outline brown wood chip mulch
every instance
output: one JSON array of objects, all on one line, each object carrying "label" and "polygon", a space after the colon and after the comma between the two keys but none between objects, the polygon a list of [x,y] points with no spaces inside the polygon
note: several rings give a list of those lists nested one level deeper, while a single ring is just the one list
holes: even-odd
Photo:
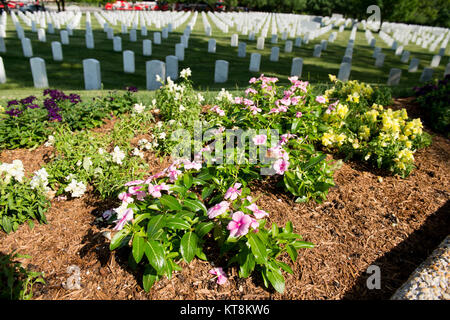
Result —
[{"label": "brown wood chip mulch", "polygon": [[[294,265],[286,255],[282,259],[294,269],[294,275],[286,274],[286,292],[282,295],[264,287],[259,275],[255,274],[246,279],[239,279],[236,268],[225,268],[230,280],[223,286],[217,285],[208,271],[214,266],[226,266],[211,255],[211,263],[196,259],[190,264],[181,263],[183,270],[174,274],[171,280],[161,279],[148,294],[142,289],[140,273],[128,269],[125,252],[109,252],[109,241],[100,234],[104,229],[93,222],[109,206],[87,196],[79,199],[59,201],[53,198],[51,208],[47,214],[48,224],[35,226],[32,230],[24,223],[17,232],[8,235],[0,231],[0,254],[7,254],[14,250],[33,257],[21,260],[28,268],[45,273],[46,285],[36,285],[34,289],[34,299],[231,299],[389,299],[415,269],[438,245],[450,232],[450,157],[450,140],[436,134],[431,146],[415,153],[417,169],[406,179],[389,176],[356,162],[347,162],[335,174],[336,186],[330,190],[327,200],[321,204],[310,202],[306,204],[296,204],[289,195],[275,188],[272,184],[262,183],[253,187],[253,196],[259,196],[258,205],[270,213],[269,224],[273,222],[283,225],[291,219],[295,231],[303,236],[304,240],[315,243],[315,248],[301,250],[297,261]],[[22,159],[28,175],[42,166],[51,149],[40,147],[33,151],[23,150],[5,150],[0,155],[0,162]],[[381,273],[381,289],[368,290],[366,282],[369,275],[365,272],[370,265],[379,265]],[[67,291],[64,287],[67,280],[72,274],[67,272],[68,266],[79,266],[81,279],[81,289]],[[153,173],[164,167],[159,161],[150,157],[148,161]]]}]

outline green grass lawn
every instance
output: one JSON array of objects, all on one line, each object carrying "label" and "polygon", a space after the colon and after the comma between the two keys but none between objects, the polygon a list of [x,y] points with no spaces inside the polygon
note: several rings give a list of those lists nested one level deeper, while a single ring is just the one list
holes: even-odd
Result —
[{"label": "green grass lawn", "polygon": [[[329,43],[326,51],[322,52],[321,58],[312,57],[314,45],[329,37],[330,32],[299,48],[293,46],[293,53],[284,53],[284,42],[279,39],[278,44],[270,44],[270,34],[266,39],[264,50],[256,50],[256,41],[249,41],[247,36],[239,35],[239,40],[247,43],[247,54],[245,58],[237,58],[237,47],[230,47],[230,37],[236,30],[232,27],[227,34],[222,33],[209,18],[213,31],[212,36],[217,42],[215,55],[207,51],[209,37],[205,36],[201,14],[199,13],[195,27],[189,39],[189,48],[185,49],[185,60],[179,62],[179,69],[190,67],[192,71],[192,79],[196,88],[203,92],[215,92],[223,87],[229,90],[240,91],[247,86],[250,78],[262,73],[280,78],[280,82],[287,83],[293,57],[301,57],[304,61],[302,78],[316,85],[328,83],[328,74],[337,74],[350,34],[348,29],[339,34],[335,43]],[[142,39],[153,39],[153,32],[158,30],[150,28],[147,37],[141,37],[138,29],[138,42],[130,42],[128,34],[122,35],[119,23],[114,29],[115,34],[122,37],[122,50],[134,50],[136,70],[134,74],[123,73],[122,53],[113,51],[113,40],[108,40],[97,20],[91,15],[95,45],[95,49],[85,49],[85,17],[83,17],[80,30],[75,30],[69,45],[63,45],[63,62],[56,62],[52,60],[51,41],[60,41],[59,32],[47,34],[47,43],[39,42],[36,34],[21,21],[25,34],[32,42],[34,56],[43,58],[46,62],[47,72],[50,87],[61,89],[68,92],[76,92],[86,97],[103,94],[103,91],[84,91],[82,59],[93,58],[99,60],[101,64],[102,83],[105,90],[120,90],[127,86],[134,86],[140,89],[140,94],[150,100],[154,93],[146,91],[145,62],[154,59],[165,60],[166,55],[175,55],[175,44],[180,42],[180,37],[192,16],[181,26],[169,34],[169,39],[162,39],[162,45],[152,44],[152,57],[144,57],[142,53]],[[377,45],[382,47],[386,57],[383,68],[376,68],[372,56],[373,49],[367,43],[363,30],[358,30],[354,47],[352,69],[350,78],[373,84],[385,84],[390,70],[395,67],[403,70],[401,82],[394,92],[398,94],[407,94],[412,87],[419,84],[419,79],[423,68],[429,65],[434,54],[416,45],[409,45],[404,48],[412,53],[410,58],[416,57],[421,60],[419,71],[415,73],[407,73],[408,64],[401,63],[399,57],[376,35]],[[21,44],[17,37],[11,18],[8,17],[6,45],[8,51],[2,55],[7,77],[7,83],[0,85],[0,103],[12,98],[18,98],[31,94],[38,96],[43,90],[33,88],[29,59],[23,56]],[[228,83],[214,84],[214,71],[215,61],[221,59],[230,61]],[[259,52],[262,56],[260,73],[255,73],[248,71],[251,52]],[[442,78],[449,57],[443,57],[440,66],[434,70],[434,79]],[[280,54],[278,63],[269,61],[272,46],[280,46]]]}]

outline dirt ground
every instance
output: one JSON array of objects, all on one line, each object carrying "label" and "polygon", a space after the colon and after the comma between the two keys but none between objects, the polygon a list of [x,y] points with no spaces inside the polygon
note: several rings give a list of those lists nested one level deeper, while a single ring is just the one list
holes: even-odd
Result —
[{"label": "dirt ground", "polygon": [[[37,225],[31,230],[26,223],[13,234],[0,233],[0,254],[7,254],[14,250],[32,257],[21,261],[30,269],[44,272],[46,284],[34,286],[34,300],[81,299],[195,299],[249,299],[284,299],[293,300],[314,299],[389,299],[414,270],[450,232],[450,140],[435,134],[432,146],[415,153],[417,169],[406,179],[391,176],[362,164],[348,161],[335,174],[336,186],[330,190],[327,200],[321,204],[316,203],[296,204],[288,194],[268,182],[262,182],[252,187],[254,196],[259,196],[258,205],[270,213],[269,221],[284,225],[289,220],[293,221],[294,231],[302,235],[305,241],[314,242],[315,248],[301,250],[294,265],[287,256],[282,259],[294,269],[294,275],[286,274],[286,292],[282,295],[265,287],[259,275],[253,275],[246,279],[239,279],[236,268],[224,268],[230,280],[224,286],[217,285],[208,271],[214,266],[224,266],[224,262],[212,255],[213,250],[207,250],[210,263],[196,259],[190,264],[181,263],[183,270],[174,274],[171,280],[161,279],[148,294],[141,288],[141,273],[130,270],[126,263],[127,251],[109,252],[109,242],[101,233],[106,230],[94,220],[112,205],[87,196],[72,200],[52,200],[52,206],[47,213],[48,224]],[[22,159],[28,175],[48,161],[49,148],[40,147],[33,151],[23,150],[5,150],[0,155],[0,162]],[[368,275],[365,270],[371,265],[379,266],[381,273],[381,289],[369,290],[366,285]],[[74,273],[67,270],[71,265],[80,269],[81,289],[71,290],[65,289],[67,281]],[[149,157],[148,161],[153,174],[163,168],[165,164]],[[395,105],[408,103],[413,114],[416,109],[411,99],[398,99]]]}]

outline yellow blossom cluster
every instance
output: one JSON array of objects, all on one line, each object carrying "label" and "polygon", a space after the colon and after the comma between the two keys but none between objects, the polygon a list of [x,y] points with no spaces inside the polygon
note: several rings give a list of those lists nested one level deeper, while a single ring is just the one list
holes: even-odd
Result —
[{"label": "yellow blossom cluster", "polygon": [[397,156],[394,160],[396,164],[397,168],[398,168],[401,170],[406,170],[406,167],[414,162],[414,158],[413,154],[414,152],[408,149],[401,149],[397,154]]}]

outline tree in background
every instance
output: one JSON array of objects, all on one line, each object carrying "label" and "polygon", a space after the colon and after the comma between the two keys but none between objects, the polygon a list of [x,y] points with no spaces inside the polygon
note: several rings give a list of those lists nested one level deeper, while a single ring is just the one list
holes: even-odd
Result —
[{"label": "tree in background", "polygon": [[7,6],[7,1],[5,0],[0,0],[0,2],[3,6],[4,9],[7,14],[9,14],[10,11],[8,5]]},{"label": "tree in background", "polygon": [[[58,8],[58,12],[65,11],[65,1],[63,0],[57,0],[55,1],[56,3]],[[76,0],[75,2],[77,2]],[[81,2],[80,0],[79,2]]]}]

